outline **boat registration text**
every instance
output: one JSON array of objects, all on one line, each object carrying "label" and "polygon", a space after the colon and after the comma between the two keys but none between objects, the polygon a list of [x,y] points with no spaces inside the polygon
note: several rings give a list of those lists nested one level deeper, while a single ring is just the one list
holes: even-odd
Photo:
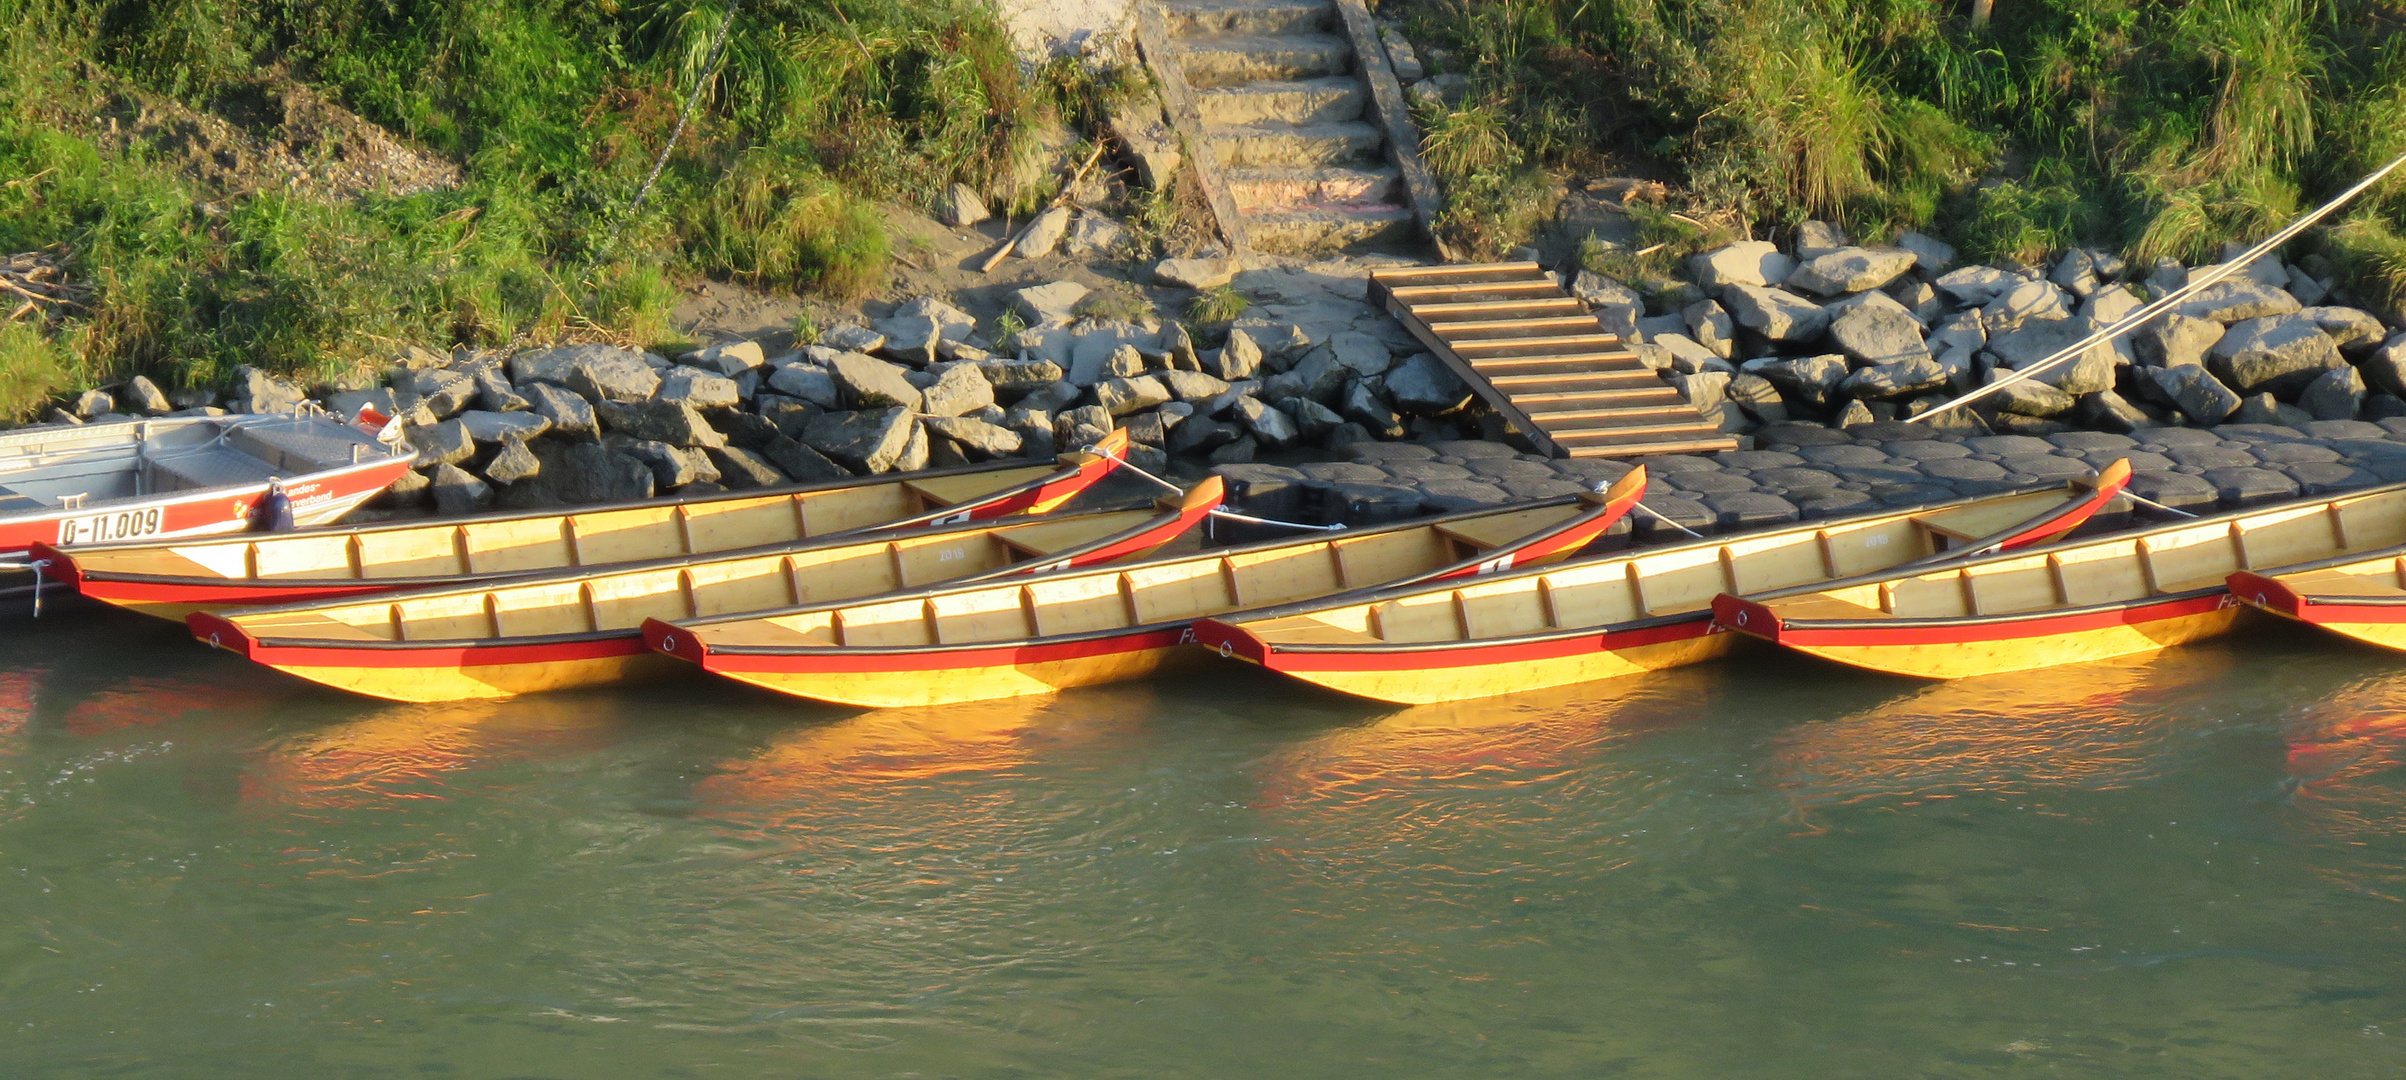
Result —
[{"label": "boat registration text", "polygon": [[163,508],[154,506],[68,518],[60,521],[57,542],[62,545],[98,543],[151,536],[160,533],[163,519]]}]

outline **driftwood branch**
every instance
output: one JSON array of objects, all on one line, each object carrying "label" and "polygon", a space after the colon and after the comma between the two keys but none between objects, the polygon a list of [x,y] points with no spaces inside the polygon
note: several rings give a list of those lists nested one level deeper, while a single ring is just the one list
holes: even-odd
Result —
[{"label": "driftwood branch", "polygon": [[[1047,209],[1057,208],[1067,203],[1085,176],[1100,159],[1106,146],[1098,140],[1094,150],[1082,165],[1072,173],[1060,191],[1048,205]],[[1041,211],[1017,232],[1013,234],[994,252],[979,264],[978,270],[982,273],[989,272],[1014,250],[1042,215]]]},{"label": "driftwood branch", "polygon": [[64,308],[88,310],[89,287],[72,281],[67,277],[66,262],[70,250],[61,244],[39,251],[13,254],[0,261],[0,294],[23,300],[3,321],[14,321],[30,314]]}]

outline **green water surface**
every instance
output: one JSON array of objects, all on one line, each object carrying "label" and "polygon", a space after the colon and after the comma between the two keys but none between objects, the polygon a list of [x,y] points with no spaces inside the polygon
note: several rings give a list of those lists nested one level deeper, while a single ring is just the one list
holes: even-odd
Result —
[{"label": "green water surface", "polygon": [[2137,662],[1937,685],[1871,677],[1765,650],[1682,672],[1464,705],[1396,710],[1315,692],[1233,664],[1159,683],[976,706],[859,715],[704,681],[466,705],[402,706],[346,697],[199,647],[168,624],[69,605],[0,632],[0,1078],[1195,1077],[2396,1077],[2406,1066],[2406,660],[2276,626]]}]

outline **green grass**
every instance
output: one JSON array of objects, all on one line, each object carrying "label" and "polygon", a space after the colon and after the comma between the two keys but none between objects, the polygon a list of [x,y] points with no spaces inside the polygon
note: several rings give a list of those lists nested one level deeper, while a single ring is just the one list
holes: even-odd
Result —
[{"label": "green grass", "polygon": [[1224,285],[1203,290],[1190,300],[1186,309],[1187,320],[1193,324],[1203,326],[1229,323],[1240,317],[1252,305],[1250,300],[1230,286]]},{"label": "green grass", "polygon": [[[19,324],[0,337],[0,419],[31,416],[68,388],[144,373],[169,386],[215,383],[244,363],[320,380],[381,360],[403,345],[502,344],[575,338],[661,342],[679,276],[708,275],[850,299],[882,286],[891,255],[879,202],[925,205],[957,181],[1004,203],[1046,196],[1051,164],[1036,136],[1057,117],[1124,89],[1107,76],[1030,78],[990,8],[970,0],[753,0],[741,7],[720,69],[705,66],[725,9],[718,0],[630,0],[594,5],[532,0],[184,0],[145,6],[90,0],[0,0],[0,251],[71,246],[71,273],[97,288],[91,312],[35,331]],[[278,77],[300,77],[326,98],[464,168],[460,188],[400,197],[321,198],[252,185],[228,189],[108,130],[112,102],[141,93],[208,110]],[[702,104],[640,212],[632,200],[697,82]]]},{"label": "green grass", "polygon": [[[2000,3],[1987,27],[1970,25],[1967,4],[1926,0],[1435,0],[1408,8],[1408,26],[1421,46],[1451,50],[1474,86],[1473,105],[1426,120],[1428,158],[1484,249],[1524,240],[1537,224],[1491,192],[1501,177],[1532,167],[1571,177],[1664,169],[1680,180],[1696,206],[1728,209],[1756,230],[1817,216],[1871,237],[1910,227],[1936,231],[1978,256],[2032,259],[2075,242],[2192,260],[2210,258],[2224,240],[2253,238],[2406,149],[2406,11],[2393,0],[2056,0]],[[2365,207],[2392,228],[2406,222],[2406,183],[2391,184]]]}]

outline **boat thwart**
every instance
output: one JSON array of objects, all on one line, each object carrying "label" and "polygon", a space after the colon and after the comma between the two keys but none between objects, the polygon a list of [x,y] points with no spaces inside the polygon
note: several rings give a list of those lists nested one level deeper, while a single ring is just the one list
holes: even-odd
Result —
[{"label": "boat thwart", "polygon": [[1959,565],[1866,576],[1830,585],[1715,599],[1716,616],[1730,628],[1821,657],[1881,672],[1938,679],[2017,671],[2145,653],[2226,633],[2243,609],[2228,585],[2232,574],[2384,550],[2406,543],[2406,485],[2392,485],[2335,496],[2238,511],[1968,561]]},{"label": "boat thwart", "polygon": [[1213,476],[1184,496],[1149,509],[968,523],[866,537],[838,537],[796,546],[554,573],[482,584],[232,612],[198,612],[187,619],[196,638],[271,667],[344,690],[401,701],[440,701],[501,697],[615,681],[681,667],[647,648],[641,629],[647,619],[708,617],[859,598],[933,583],[1052,572],[1140,557],[1192,528],[1221,502],[1221,481]]},{"label": "boat thwart", "polygon": [[931,705],[1021,696],[1142,677],[1171,663],[1191,637],[1195,618],[1399,583],[1480,574],[1488,567],[1544,565],[1573,555],[1631,510],[1645,490],[1642,468],[1603,493],[1160,559],[1130,566],[904,593],[851,604],[823,604],[734,619],[654,621],[644,631],[654,648],[720,675],[802,697],[864,707]]},{"label": "boat thwart", "polygon": [[2119,493],[2129,478],[2127,463],[2119,462],[2065,489],[1993,496],[1818,521],[1689,543],[1596,556],[1538,570],[1462,582],[1442,581],[1204,619],[1193,627],[1197,644],[1304,681],[1363,697],[1412,705],[1459,700],[1594,681],[1699,662],[1726,653],[1731,639],[1712,621],[1712,599],[1723,590],[1744,592],[1828,581],[1910,564],[1922,565],[2041,542],[2084,523]]},{"label": "boat thwart", "polygon": [[1089,452],[1062,454],[1057,462],[1006,462],[761,491],[757,490],[609,505],[170,543],[120,544],[40,554],[54,562],[50,572],[92,598],[163,618],[180,620],[194,611],[287,604],[808,541],[838,535],[1046,513],[1093,485],[1119,464],[1126,451],[1126,432],[1114,431]]}]

